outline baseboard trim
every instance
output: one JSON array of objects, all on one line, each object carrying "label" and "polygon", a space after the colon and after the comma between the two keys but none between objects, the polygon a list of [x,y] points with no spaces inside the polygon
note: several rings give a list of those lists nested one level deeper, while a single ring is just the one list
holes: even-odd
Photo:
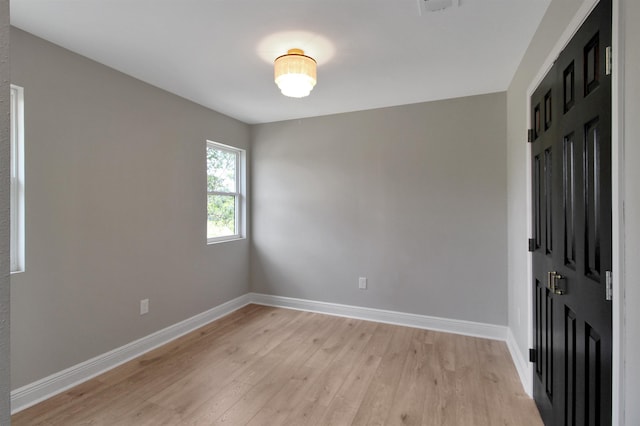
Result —
[{"label": "baseboard trim", "polygon": [[530,364],[519,349],[516,341],[511,329],[509,328],[507,332],[507,336],[506,343],[519,376],[524,389],[528,396],[533,397],[533,382],[532,369]]},{"label": "baseboard trim", "polygon": [[526,363],[518,349],[510,329],[505,326],[450,319],[371,308],[255,293],[248,293],[147,336],[59,372],[17,389],[11,392],[11,410],[14,414],[88,380],[180,337],[251,303],[262,305],[293,309],[411,327],[497,340],[506,341],[508,347],[525,390],[530,396],[531,380]]},{"label": "baseboard trim", "polygon": [[507,339],[507,327],[503,326],[460,320],[455,320],[401,312],[316,301],[256,293],[250,293],[250,302],[262,305],[287,308],[326,314],[385,323],[471,336],[504,341]]},{"label": "baseboard trim", "polygon": [[118,366],[145,353],[170,342],[190,332],[251,303],[249,294],[245,294],[185,320],[108,352],[22,387],[11,392],[11,412],[14,414]]}]

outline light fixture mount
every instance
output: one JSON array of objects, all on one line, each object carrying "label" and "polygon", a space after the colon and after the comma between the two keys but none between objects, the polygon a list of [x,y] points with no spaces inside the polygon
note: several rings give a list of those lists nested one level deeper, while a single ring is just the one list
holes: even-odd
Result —
[{"label": "light fixture mount", "polygon": [[442,11],[451,7],[456,8],[460,6],[460,0],[418,0],[419,5],[419,9],[420,15],[431,12],[437,12]]},{"label": "light fixture mount", "polygon": [[283,95],[290,97],[299,98],[308,96],[316,84],[317,80],[316,68],[317,66],[316,62],[312,57],[305,55],[303,50],[297,48],[288,50],[287,54],[277,57],[274,62],[274,68],[275,82]]}]

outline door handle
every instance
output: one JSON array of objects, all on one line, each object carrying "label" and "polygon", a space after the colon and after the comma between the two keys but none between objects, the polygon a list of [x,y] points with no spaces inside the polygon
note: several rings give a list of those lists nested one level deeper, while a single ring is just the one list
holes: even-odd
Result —
[{"label": "door handle", "polygon": [[566,277],[559,274],[555,271],[549,271],[547,278],[547,288],[557,295],[562,295],[566,293]]}]

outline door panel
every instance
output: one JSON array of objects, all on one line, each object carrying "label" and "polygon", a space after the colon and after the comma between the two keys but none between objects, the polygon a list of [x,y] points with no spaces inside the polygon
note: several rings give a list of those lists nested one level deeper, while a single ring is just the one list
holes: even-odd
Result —
[{"label": "door panel", "polygon": [[576,266],[576,251],[575,240],[576,242],[574,215],[576,200],[576,160],[574,134],[572,133],[564,137],[563,144],[563,189],[564,229],[563,235],[564,239],[564,264],[569,267],[575,270]]},{"label": "door panel", "polygon": [[564,411],[565,425],[571,426],[575,426],[576,407],[577,403],[576,399],[576,377],[577,373],[576,358],[577,326],[575,313],[569,308],[565,306],[565,351],[564,380],[565,384],[564,389]]},{"label": "door panel", "polygon": [[554,163],[555,159],[553,142],[556,137],[557,124],[553,113],[559,109],[553,106],[558,97],[554,96],[553,83],[556,76],[550,73],[543,81],[532,97],[532,123],[534,123],[533,135],[534,141],[532,145],[533,219],[534,243],[533,261],[534,281],[535,285],[533,298],[534,302],[535,346],[537,353],[537,361],[535,367],[534,393],[543,421],[550,422],[553,414],[554,389],[553,382],[556,369],[554,357],[555,347],[554,328],[554,297],[548,286],[549,273],[553,266],[554,242]]},{"label": "door panel", "polygon": [[534,397],[546,425],[606,425],[611,423],[611,302],[606,300],[606,271],[611,270],[611,80],[605,69],[606,48],[611,43],[611,0],[601,0],[556,61],[549,73],[532,96],[532,122],[534,126],[532,149],[533,214],[534,244],[533,260],[534,306],[534,343],[537,356],[534,371]]}]

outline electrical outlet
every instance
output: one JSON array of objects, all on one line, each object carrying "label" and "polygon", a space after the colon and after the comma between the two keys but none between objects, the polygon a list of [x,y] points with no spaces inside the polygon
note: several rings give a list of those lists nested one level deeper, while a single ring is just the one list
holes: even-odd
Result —
[{"label": "electrical outlet", "polygon": [[359,287],[359,289],[367,289],[367,278],[365,277],[359,277],[358,283]]},{"label": "electrical outlet", "polygon": [[144,299],[140,301],[140,315],[143,315],[148,313],[149,311],[149,299]]}]

